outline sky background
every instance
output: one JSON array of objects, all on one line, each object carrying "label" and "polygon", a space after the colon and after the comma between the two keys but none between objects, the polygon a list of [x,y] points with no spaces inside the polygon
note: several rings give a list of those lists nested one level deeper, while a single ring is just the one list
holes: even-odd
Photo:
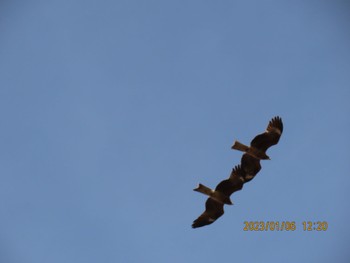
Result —
[{"label": "sky background", "polygon": [[[1,0],[0,8],[0,263],[175,262],[349,262],[350,218],[349,194],[350,104],[350,3],[346,1],[110,1],[74,0],[17,1]],[[235,139],[248,144],[255,135],[264,131],[269,120],[277,114],[284,119],[284,131],[279,144],[268,150],[271,161],[263,161],[260,173],[240,191],[232,195],[233,206],[225,206],[225,214],[213,224],[202,228],[192,229],[191,224],[204,210],[206,197],[192,190],[200,182],[212,188],[228,177],[233,166],[240,163],[241,153],[229,149]],[[243,231],[244,221],[295,221],[297,229],[292,232],[267,232]],[[328,231],[303,231],[302,221],[328,221]]]}]

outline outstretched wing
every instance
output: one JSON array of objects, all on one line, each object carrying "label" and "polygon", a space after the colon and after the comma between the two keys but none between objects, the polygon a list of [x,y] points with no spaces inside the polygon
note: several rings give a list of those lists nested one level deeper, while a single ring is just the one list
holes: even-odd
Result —
[{"label": "outstretched wing", "polygon": [[233,168],[230,176],[229,179],[224,180],[218,184],[215,190],[220,192],[224,194],[225,196],[229,197],[233,192],[241,190],[243,188],[244,180],[244,171],[242,170],[240,165],[238,165]]},{"label": "outstretched wing", "polygon": [[223,204],[218,202],[211,198],[208,198],[205,205],[206,206],[206,210],[193,222],[192,227],[192,228],[196,228],[211,224],[212,223],[224,214]]},{"label": "outstretched wing", "polygon": [[251,147],[257,148],[261,151],[265,152],[270,146],[277,144],[283,131],[283,125],[282,120],[279,116],[275,116],[277,117],[272,118],[269,123],[265,132],[256,136],[251,142]]},{"label": "outstretched wing", "polygon": [[261,170],[260,160],[250,155],[245,153],[242,157],[241,160],[241,166],[245,174],[244,178],[245,182],[247,182],[253,179],[257,173]]}]

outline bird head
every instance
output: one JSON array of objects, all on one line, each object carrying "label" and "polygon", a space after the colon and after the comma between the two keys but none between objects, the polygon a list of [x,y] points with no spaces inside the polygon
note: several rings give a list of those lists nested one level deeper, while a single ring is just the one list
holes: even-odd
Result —
[{"label": "bird head", "polygon": [[262,157],[263,160],[271,160],[269,156],[264,153]]}]

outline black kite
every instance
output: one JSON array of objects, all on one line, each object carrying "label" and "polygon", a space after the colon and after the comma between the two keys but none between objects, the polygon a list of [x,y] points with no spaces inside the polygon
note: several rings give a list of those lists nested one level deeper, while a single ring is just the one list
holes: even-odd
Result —
[{"label": "black kite", "polygon": [[237,141],[234,144],[231,148],[245,152],[241,159],[241,165],[238,165],[233,169],[229,178],[220,182],[214,190],[201,184],[196,188],[194,190],[209,196],[205,204],[206,210],[193,222],[192,227],[196,228],[211,224],[212,223],[224,214],[224,204],[232,205],[230,198],[231,194],[242,189],[243,188],[243,184],[252,180],[261,169],[260,160],[270,159],[266,154],[267,149],[273,145],[277,144],[283,131],[283,126],[282,119],[278,116],[271,119],[265,132],[256,136],[251,142],[250,147],[247,146]]},{"label": "black kite", "polygon": [[250,155],[258,159],[264,159],[262,160],[271,159],[266,154],[266,150],[271,146],[277,144],[283,131],[283,126],[282,119],[277,116],[272,119],[269,123],[265,132],[256,136],[251,142],[249,147],[237,141],[236,140],[231,149],[234,149],[245,152]]},{"label": "black kite", "polygon": [[195,228],[210,224],[224,214],[224,204],[232,204],[230,196],[233,192],[241,190],[245,181],[245,176],[244,172],[238,164],[232,171],[229,178],[220,182],[214,190],[211,189],[201,184],[197,188],[193,189],[206,195],[210,196],[206,202],[206,210],[193,222],[192,227]]}]

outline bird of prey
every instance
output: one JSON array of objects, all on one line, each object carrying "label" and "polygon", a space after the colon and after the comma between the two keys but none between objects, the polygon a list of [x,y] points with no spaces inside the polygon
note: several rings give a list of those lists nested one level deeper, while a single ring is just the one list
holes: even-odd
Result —
[{"label": "bird of prey", "polygon": [[277,116],[272,118],[267,127],[265,132],[256,136],[250,143],[250,147],[243,144],[237,141],[235,141],[233,146],[230,148],[245,152],[255,158],[265,160],[270,159],[268,155],[266,155],[266,150],[271,146],[277,144],[283,131],[283,126],[282,119]]},{"label": "bird of prey", "polygon": [[240,165],[237,165],[232,171],[229,178],[220,182],[214,190],[211,189],[201,184],[196,188],[194,190],[209,196],[205,204],[206,210],[193,222],[192,227],[196,228],[211,224],[217,219],[224,214],[224,204],[232,204],[230,196],[233,192],[241,190],[245,181],[245,174],[243,170]]},{"label": "bird of prey", "polygon": [[273,145],[277,144],[283,131],[283,126],[282,119],[277,116],[271,119],[265,132],[256,136],[251,142],[250,146],[247,146],[237,141],[234,144],[231,148],[245,152],[243,153],[241,160],[241,164],[236,166],[232,171],[229,178],[220,182],[214,190],[201,184],[196,188],[194,190],[209,196],[205,204],[206,210],[193,222],[192,227],[196,228],[211,224],[212,223],[224,214],[224,204],[232,205],[230,198],[231,194],[242,189],[244,183],[251,181],[261,169],[260,161],[262,160],[271,159],[266,154],[267,149]]}]

